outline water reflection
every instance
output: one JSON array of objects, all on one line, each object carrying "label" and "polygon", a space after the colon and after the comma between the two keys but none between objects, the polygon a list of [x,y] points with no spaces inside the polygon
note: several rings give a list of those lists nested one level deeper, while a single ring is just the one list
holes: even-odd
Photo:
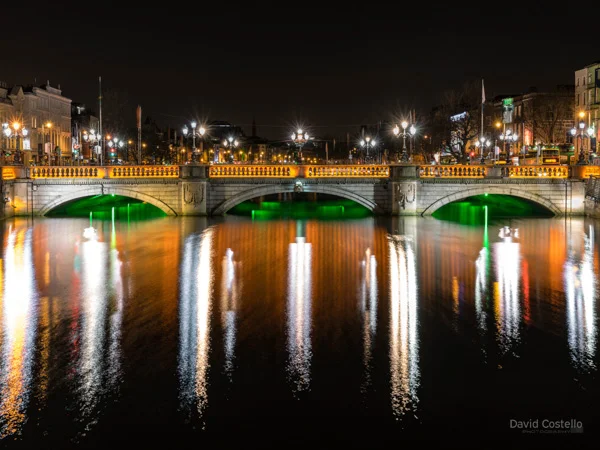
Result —
[{"label": "water reflection", "polygon": [[236,332],[236,319],[239,297],[241,290],[239,271],[240,262],[235,262],[233,258],[234,252],[229,248],[227,248],[225,256],[223,257],[222,266],[221,306],[222,327],[224,331],[225,369],[226,373],[230,378],[233,368],[233,362],[235,354]]},{"label": "water reflection", "polygon": [[593,263],[594,249],[594,228],[590,225],[587,233],[584,233],[584,246],[583,255],[579,257],[572,252],[568,257],[564,269],[564,280],[566,300],[568,335],[568,341],[573,365],[582,370],[595,370],[596,366],[594,360],[596,344],[595,292],[596,280]]},{"label": "water reflection", "polygon": [[105,329],[107,304],[107,273],[106,264],[108,248],[105,243],[93,240],[81,243],[82,271],[81,351],[78,363],[77,372],[80,382],[79,386],[81,421],[91,417],[98,404],[100,394],[103,387],[103,351],[105,347],[106,337]]},{"label": "water reflection", "polygon": [[0,439],[19,433],[27,419],[26,410],[29,402],[32,379],[36,333],[36,324],[37,292],[35,286],[32,256],[32,232],[30,228],[15,229],[11,226],[5,246],[4,259],[0,259],[3,266],[0,271],[3,286],[2,297],[2,321],[3,331],[0,342],[1,353],[0,374]]},{"label": "water reflection", "polygon": [[366,378],[363,389],[371,384],[370,373],[372,345],[375,337],[377,322],[377,300],[378,296],[377,275],[377,264],[375,255],[371,253],[371,249],[369,247],[365,252],[365,258],[361,262],[361,280],[359,292],[360,306],[363,317],[363,334],[364,362]]},{"label": "water reflection", "polygon": [[390,297],[390,359],[391,381],[391,400],[393,413],[397,419],[411,410],[415,409],[418,402],[417,390],[420,378],[419,367],[419,355],[417,305],[417,283],[413,243],[411,237],[393,235],[389,237]]},{"label": "water reflection", "polygon": [[114,213],[114,206],[112,212],[111,242],[111,246],[109,254],[109,275],[110,297],[109,342],[108,367],[108,381],[111,388],[116,390],[121,376],[121,335],[123,316],[124,297],[123,274],[123,265],[117,245],[117,236],[115,228]]},{"label": "water reflection", "polygon": [[521,261],[520,250],[520,244],[514,240],[518,235],[513,231],[507,231],[505,227],[500,230],[501,241],[493,244],[493,248],[496,272],[496,280],[493,287],[494,297],[494,305],[499,346],[502,353],[509,351],[519,340],[520,311],[519,296],[520,270]]},{"label": "water reflection", "polygon": [[305,242],[305,237],[297,237],[295,243],[289,243],[288,269],[287,342],[289,356],[288,373],[294,386],[294,394],[310,389],[310,369],[312,353],[311,340],[311,244]]},{"label": "water reflection", "polygon": [[198,415],[202,416],[208,404],[208,397],[207,393],[210,345],[210,317],[212,310],[211,299],[213,279],[213,270],[211,266],[211,256],[213,236],[213,228],[209,228],[200,235],[192,235],[186,238],[184,245],[182,272],[180,280],[180,339],[179,362],[180,397],[181,404],[184,410],[189,413],[195,404]]}]

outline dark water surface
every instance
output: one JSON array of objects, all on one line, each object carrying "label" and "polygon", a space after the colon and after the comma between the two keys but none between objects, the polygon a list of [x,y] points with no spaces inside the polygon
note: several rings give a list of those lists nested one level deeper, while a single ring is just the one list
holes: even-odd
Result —
[{"label": "dark water surface", "polygon": [[[594,440],[598,439],[598,284],[600,223],[585,219],[511,219],[471,227],[429,218],[368,218],[343,221],[289,220],[257,221],[229,216],[225,219],[163,218],[137,222],[98,220],[98,241],[83,239],[88,218],[9,219],[0,224],[0,448],[30,448],[113,447],[125,442],[132,449],[161,443],[170,448],[290,447],[302,442],[314,446],[333,439],[327,447],[400,448],[410,439],[438,439],[452,446],[487,448],[505,439],[530,443]],[[583,429],[560,428],[541,428],[543,420],[579,421]],[[510,424],[538,419],[538,431],[525,433]],[[518,238],[501,238],[498,230],[505,225],[518,230]]]}]

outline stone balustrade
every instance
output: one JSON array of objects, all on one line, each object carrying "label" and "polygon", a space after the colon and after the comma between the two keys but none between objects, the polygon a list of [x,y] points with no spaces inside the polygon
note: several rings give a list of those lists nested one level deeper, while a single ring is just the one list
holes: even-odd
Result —
[{"label": "stone balustrade", "polygon": [[306,178],[388,178],[390,175],[390,168],[386,165],[314,165],[310,166],[304,166],[304,173]]},{"label": "stone balustrade", "polygon": [[35,166],[30,168],[29,173],[31,178],[37,179],[40,178],[104,178],[106,173],[104,167],[90,166]]},{"label": "stone balustrade", "polygon": [[100,166],[34,166],[29,169],[29,176],[34,179],[51,178],[178,178],[180,169],[179,166],[152,166],[112,166],[108,167]]},{"label": "stone balustrade", "polygon": [[148,165],[146,166],[115,166],[107,168],[108,172],[109,178],[145,178],[149,177],[172,178],[178,178],[180,169],[179,166],[168,166]]},{"label": "stone balustrade", "polygon": [[478,165],[429,165],[425,166],[420,166],[419,171],[419,178],[483,178],[488,174],[488,169],[486,166]]},{"label": "stone balustrade", "polygon": [[510,178],[569,178],[569,166],[538,166],[510,166],[502,167],[502,176]]},{"label": "stone balustrade", "polygon": [[274,165],[215,165],[209,167],[209,177],[212,178],[292,178],[298,176],[298,166]]}]

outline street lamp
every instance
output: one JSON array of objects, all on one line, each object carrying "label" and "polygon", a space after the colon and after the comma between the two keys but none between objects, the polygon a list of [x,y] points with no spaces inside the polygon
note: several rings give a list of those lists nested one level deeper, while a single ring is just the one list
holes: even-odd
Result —
[{"label": "street lamp", "polygon": [[[576,128],[572,128],[570,131],[572,136],[575,137],[578,135],[580,142],[579,149],[577,165],[589,164],[589,155],[587,151],[584,151],[583,139],[586,133],[590,140],[595,136],[595,130],[593,126],[590,126],[584,134],[585,124],[585,120],[580,120],[578,124],[579,135]],[[581,118],[581,112],[580,115]]]},{"label": "street lamp", "polygon": [[294,143],[298,148],[297,153],[294,158],[297,163],[302,162],[302,148],[304,144],[308,141],[310,137],[308,133],[299,128],[297,131],[292,133],[291,138]]},{"label": "street lamp", "polygon": [[415,126],[411,125],[407,134],[407,129],[409,125],[407,121],[401,121],[402,133],[397,125],[394,127],[393,132],[396,137],[403,136],[403,146],[401,160],[404,162],[408,162],[409,157],[408,156],[406,145],[406,136],[412,137],[416,134],[417,130]]},{"label": "street lamp", "polygon": [[480,164],[485,164],[485,160],[483,150],[484,152],[484,147],[490,148],[489,147],[491,144],[491,142],[483,136],[481,136],[475,145],[480,151]]},{"label": "street lamp", "polygon": [[[197,122],[193,121],[190,124],[192,129],[191,133],[192,141],[192,163],[198,164],[199,158],[200,153],[203,155],[203,137],[206,132],[205,128],[201,125],[197,131],[196,129],[198,125]],[[195,145],[196,136],[200,137],[201,148],[200,152],[198,152]],[[186,138],[190,131],[185,125],[183,128],[183,133]]]},{"label": "street lamp", "polygon": [[512,154],[512,146],[511,148],[512,143],[517,141],[518,139],[518,134],[515,133],[513,134],[511,129],[507,129],[504,133],[500,134],[500,138],[503,142],[503,144],[505,149],[505,143],[508,142],[509,144],[509,153],[506,154],[506,162],[510,161],[509,160],[509,154]]},{"label": "street lamp", "polygon": [[228,150],[229,158],[232,162],[233,161],[235,148],[239,145],[239,142],[232,136],[230,136],[222,142],[224,147],[230,149]]},{"label": "street lamp", "polygon": [[376,147],[377,143],[377,141],[373,139],[369,136],[367,136],[362,140],[360,142],[360,146],[365,149],[366,149],[365,162],[369,162],[371,161],[371,157],[369,153],[369,149]]},{"label": "street lamp", "polygon": [[124,140],[114,137],[112,138],[109,136],[106,138],[110,140],[107,143],[109,150],[109,155],[111,159],[112,164],[116,158],[118,161],[118,149],[123,147],[125,143]]},{"label": "street lamp", "polygon": [[19,142],[19,138],[21,138],[21,141],[28,136],[28,129],[22,128],[21,123],[15,121],[10,124],[6,123],[3,124],[3,132],[7,139],[9,140],[14,137],[15,139],[15,153],[13,161],[14,164],[23,164],[22,157],[22,152],[20,148]]},{"label": "street lamp", "polygon": [[[90,153],[95,152],[97,157],[102,156],[101,149],[99,144],[101,140],[100,134],[99,136],[94,129],[91,129],[89,133],[84,133],[83,136],[84,141],[89,143],[92,148]],[[103,161],[99,161],[101,165]]]}]

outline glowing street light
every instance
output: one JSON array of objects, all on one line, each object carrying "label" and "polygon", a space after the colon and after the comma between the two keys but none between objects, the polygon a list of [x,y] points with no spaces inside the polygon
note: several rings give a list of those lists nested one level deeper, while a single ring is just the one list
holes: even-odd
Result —
[{"label": "glowing street light", "polygon": [[512,133],[512,129],[507,129],[504,133],[500,134],[500,138],[504,143],[504,145],[507,141],[509,144],[509,154],[507,154],[506,155],[506,162],[510,161],[509,160],[509,155],[510,154],[512,154],[512,147],[511,147],[513,142],[516,143],[518,139],[518,134],[516,133]]},{"label": "glowing street light", "polygon": [[302,162],[302,147],[310,138],[309,134],[301,128],[297,128],[297,132],[293,132],[291,135],[292,142],[295,144],[298,149],[295,158],[296,162]]},{"label": "glowing street light", "polygon": [[[192,141],[192,163],[199,163],[199,156],[201,152],[203,155],[203,137],[207,130],[202,126],[200,126],[197,131],[196,129],[198,125],[196,121],[192,121],[190,125],[192,129],[191,133]],[[200,137],[201,149],[199,153],[196,148],[195,143],[196,136]],[[182,130],[185,138],[191,132],[185,125]]]},{"label": "glowing street light", "polygon": [[[406,144],[406,137],[412,137],[416,134],[417,130],[414,125],[409,126],[407,121],[401,121],[402,132],[397,124],[393,129],[393,133],[396,137],[403,136],[403,145],[402,156],[401,158],[403,162],[408,162],[408,156]],[[407,128],[409,129],[407,134]]]},{"label": "glowing street light", "polygon": [[2,125],[3,129],[3,133],[9,142],[10,138],[15,138],[15,149],[14,164],[23,164],[21,147],[19,137],[21,141],[28,136],[28,130],[25,128],[21,128],[22,126],[20,122],[14,121],[11,124],[5,123]]},{"label": "glowing street light", "polygon": [[369,136],[367,134],[364,139],[360,141],[360,146],[365,149],[366,149],[365,161],[370,161],[371,159],[369,152],[370,149],[376,147],[377,143],[377,141],[373,139]]}]

